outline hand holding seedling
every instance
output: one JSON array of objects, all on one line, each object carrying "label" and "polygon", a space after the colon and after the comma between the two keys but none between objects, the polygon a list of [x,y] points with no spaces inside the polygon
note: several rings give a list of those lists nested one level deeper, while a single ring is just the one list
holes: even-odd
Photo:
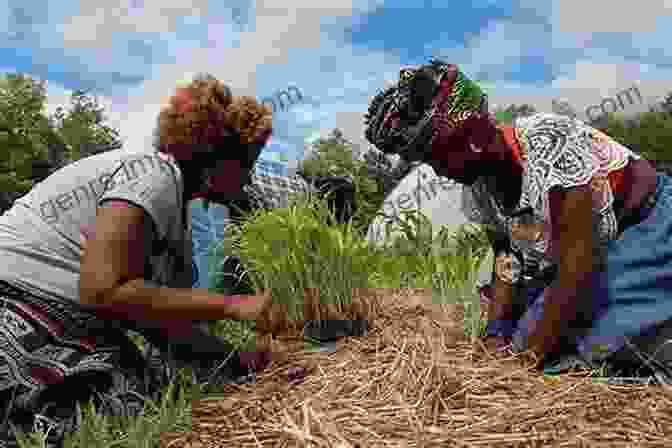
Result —
[{"label": "hand holding seedling", "polygon": [[304,295],[304,308],[303,319],[299,320],[291,319],[289,315],[289,306],[285,303],[273,303],[271,290],[267,289],[262,292],[262,297],[270,302],[263,309],[256,320],[256,331],[261,334],[274,334],[292,329],[298,329],[302,327],[305,320],[309,320],[324,317],[326,320],[326,316],[320,316],[321,307],[319,294],[315,294],[313,290],[307,290]]},{"label": "hand holding seedling", "polygon": [[[256,319],[256,331],[261,334],[273,334],[293,329],[301,329],[307,321],[337,321],[351,319],[365,319],[370,312],[364,297],[359,297],[360,294],[353,294],[352,304],[338,304],[329,301],[321,295],[317,289],[308,289],[304,292],[303,309],[303,319],[296,320],[290,318],[288,305],[281,303],[269,303]],[[262,292],[264,299],[272,302],[269,289]]]}]

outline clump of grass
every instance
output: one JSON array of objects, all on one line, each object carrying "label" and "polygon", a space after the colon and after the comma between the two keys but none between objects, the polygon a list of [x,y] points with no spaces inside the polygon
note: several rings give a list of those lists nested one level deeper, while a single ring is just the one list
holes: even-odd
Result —
[{"label": "clump of grass", "polygon": [[[81,423],[79,431],[65,435],[64,448],[158,448],[160,444],[160,436],[164,433],[178,430],[187,431],[191,429],[191,411],[190,402],[201,394],[199,388],[183,389],[177,387],[178,380],[168,386],[157,403],[153,402],[148,402],[139,416],[135,418],[123,417],[111,418],[98,413],[92,401],[77,407],[78,418]],[[20,448],[47,448],[46,440],[51,428],[45,428],[36,428],[35,432],[28,433],[17,431],[17,443]]]},{"label": "clump of grass", "polygon": [[319,291],[324,303],[335,304],[340,310],[352,303],[352,290],[369,287],[370,263],[371,258],[368,244],[351,223],[339,224],[325,199],[321,199],[312,194],[299,195],[288,208],[268,210],[258,210],[246,217],[240,225],[229,225],[226,229],[226,238],[219,243],[226,252],[240,259],[244,270],[243,274],[256,289],[271,289],[275,301],[287,305],[290,319],[297,321],[304,320],[303,310],[304,292],[311,289]]},{"label": "clump of grass", "polygon": [[398,287],[425,288],[432,288],[438,300],[444,303],[463,304],[465,312],[465,330],[472,339],[482,336],[485,330],[477,287],[479,268],[491,249],[484,228],[472,225],[461,225],[457,231],[451,233],[447,227],[443,227],[435,234],[430,220],[419,210],[402,211],[403,218],[398,218],[396,222],[388,222],[385,234],[391,236],[390,226],[395,226],[400,229],[401,234],[396,238],[387,237],[379,251],[378,271],[372,274],[379,285],[393,284]]}]

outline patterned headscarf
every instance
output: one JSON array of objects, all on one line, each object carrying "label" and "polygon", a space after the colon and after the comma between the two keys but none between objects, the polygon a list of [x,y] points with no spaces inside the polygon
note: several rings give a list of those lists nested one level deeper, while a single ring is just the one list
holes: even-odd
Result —
[{"label": "patterned headscarf", "polygon": [[398,154],[407,160],[420,160],[431,151],[431,145],[438,137],[463,126],[470,117],[487,112],[487,97],[478,85],[469,79],[454,65],[434,60],[427,64],[401,68],[399,80],[395,84],[380,92],[371,100],[368,112],[365,117],[365,135],[368,141],[384,152]]}]

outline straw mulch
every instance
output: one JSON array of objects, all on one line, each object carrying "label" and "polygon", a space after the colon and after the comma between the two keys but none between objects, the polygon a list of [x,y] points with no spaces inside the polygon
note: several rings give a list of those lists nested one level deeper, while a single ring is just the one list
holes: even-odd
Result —
[{"label": "straw mulch", "polygon": [[[612,386],[591,381],[584,373],[548,378],[527,368],[522,360],[492,356],[478,344],[471,344],[463,334],[459,307],[434,304],[428,292],[412,290],[371,292],[367,300],[377,305],[372,312],[372,330],[367,337],[344,340],[335,353],[305,353],[295,344],[285,341],[285,356],[259,375],[256,385],[230,386],[226,395],[193,403],[193,429],[190,433],[164,434],[161,447],[331,447],[335,448],[402,447],[672,447],[672,388],[656,386]],[[302,383],[294,385],[288,381],[288,371],[299,366],[308,371]]]}]

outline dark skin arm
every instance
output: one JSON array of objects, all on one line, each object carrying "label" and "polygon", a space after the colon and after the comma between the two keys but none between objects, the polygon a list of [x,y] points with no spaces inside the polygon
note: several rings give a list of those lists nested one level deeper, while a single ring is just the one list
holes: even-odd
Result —
[{"label": "dark skin arm", "polygon": [[117,315],[121,318],[166,322],[207,321],[228,319],[243,320],[256,320],[270,306],[271,298],[269,293],[259,296],[228,296],[212,293],[205,289],[182,289],[159,287],[144,280],[144,239],[145,220],[150,219],[141,208],[132,206],[125,208],[101,208],[96,219],[95,236],[87,242],[82,259],[80,273],[80,301],[86,305],[94,305],[111,315]]},{"label": "dark skin arm", "polygon": [[560,341],[559,336],[577,316],[579,300],[591,300],[591,279],[593,268],[593,242],[594,234],[591,190],[589,186],[582,186],[567,190],[550,193],[551,218],[553,227],[557,230],[557,243],[559,247],[559,266],[557,279],[546,292],[547,296],[544,309],[544,318],[535,328],[531,329],[528,338],[529,349],[541,360],[556,348]]},{"label": "dark skin arm", "polygon": [[[493,261],[493,299],[487,311],[488,319],[505,320],[509,319],[512,313],[513,291],[513,285],[503,281],[497,276],[497,257]],[[486,228],[486,233],[492,247],[495,256],[503,251],[510,251],[510,243],[507,236],[497,232],[494,229]]]},{"label": "dark skin arm", "polygon": [[[510,320],[513,313],[513,298],[514,286],[511,284],[500,279],[497,273],[497,267],[498,261],[496,257],[493,261],[492,288],[492,300],[488,305],[486,309],[486,315],[488,320]],[[485,231],[495,255],[510,252],[510,242],[509,237],[505,234],[498,232],[494,229],[486,227]],[[485,345],[488,350],[495,352],[508,345],[508,339],[503,337],[490,336],[485,338]]]}]

